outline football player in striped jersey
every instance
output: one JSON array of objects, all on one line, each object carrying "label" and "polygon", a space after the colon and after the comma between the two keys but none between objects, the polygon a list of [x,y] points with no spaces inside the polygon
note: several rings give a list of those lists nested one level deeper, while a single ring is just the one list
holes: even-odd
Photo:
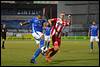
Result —
[{"label": "football player in striped jersey", "polygon": [[53,18],[48,20],[49,24],[52,26],[51,31],[52,43],[53,47],[48,50],[46,54],[46,60],[47,62],[51,62],[52,59],[50,58],[53,56],[58,52],[61,42],[61,35],[62,31],[65,26],[69,26],[71,22],[71,20],[69,19],[66,20],[65,18],[64,20],[65,14],[66,13],[62,12],[61,11],[60,16],[59,18]]}]

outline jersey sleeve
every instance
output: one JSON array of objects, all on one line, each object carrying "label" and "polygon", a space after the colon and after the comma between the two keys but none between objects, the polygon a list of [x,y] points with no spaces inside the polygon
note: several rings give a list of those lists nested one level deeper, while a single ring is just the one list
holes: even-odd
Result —
[{"label": "jersey sleeve", "polygon": [[26,21],[29,23],[33,23],[33,20],[31,19]]},{"label": "jersey sleeve", "polygon": [[36,19],[36,17],[33,18],[26,21],[29,23],[33,23]]},{"label": "jersey sleeve", "polygon": [[57,18],[53,18],[52,20],[54,21],[51,23],[56,23],[57,22]]},{"label": "jersey sleeve", "polygon": [[28,23],[31,23],[32,20],[27,20]]}]

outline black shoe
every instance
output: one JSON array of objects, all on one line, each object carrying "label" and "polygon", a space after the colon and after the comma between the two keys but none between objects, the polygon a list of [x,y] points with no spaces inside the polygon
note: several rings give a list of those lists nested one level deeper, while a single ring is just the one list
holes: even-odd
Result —
[{"label": "black shoe", "polygon": [[2,49],[5,49],[5,47],[2,47]]},{"label": "black shoe", "polygon": [[30,63],[37,64],[37,62],[36,61],[31,59]]}]

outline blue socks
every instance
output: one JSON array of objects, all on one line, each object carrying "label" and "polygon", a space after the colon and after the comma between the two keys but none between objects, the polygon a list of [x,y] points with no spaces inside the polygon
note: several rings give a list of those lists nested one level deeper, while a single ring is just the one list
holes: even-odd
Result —
[{"label": "blue socks", "polygon": [[40,44],[40,46],[36,51],[33,57],[32,58],[33,61],[35,61],[35,60],[39,55],[41,52],[41,47],[45,46],[44,45],[44,39],[41,39]]},{"label": "blue socks", "polygon": [[44,46],[44,39],[41,39],[40,44],[40,48]]},{"label": "blue socks", "polygon": [[38,48],[35,53],[33,57],[32,58],[33,61],[35,61],[35,60],[39,55],[41,53],[41,49],[39,48]]}]

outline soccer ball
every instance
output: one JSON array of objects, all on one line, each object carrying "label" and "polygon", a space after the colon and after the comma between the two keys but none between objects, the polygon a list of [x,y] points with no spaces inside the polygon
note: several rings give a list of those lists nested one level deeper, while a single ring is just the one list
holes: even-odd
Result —
[{"label": "soccer ball", "polygon": [[44,46],[41,48],[42,52],[41,52],[44,56],[47,51],[49,49],[45,46]]}]

